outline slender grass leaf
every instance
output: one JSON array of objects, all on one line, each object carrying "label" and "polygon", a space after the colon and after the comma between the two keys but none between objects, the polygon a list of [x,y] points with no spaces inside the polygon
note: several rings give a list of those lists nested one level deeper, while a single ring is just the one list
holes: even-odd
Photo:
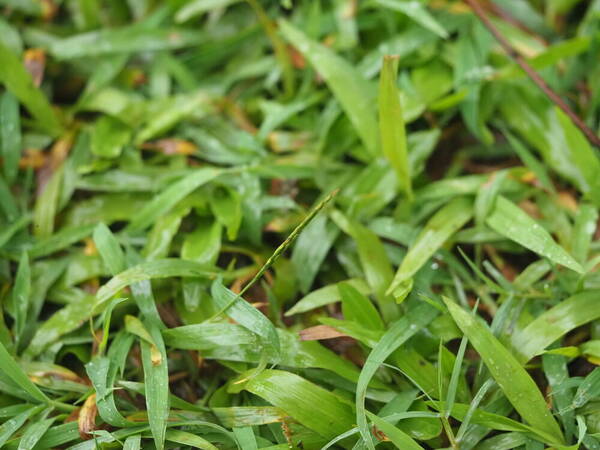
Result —
[{"label": "slender grass leaf", "polygon": [[374,414],[368,413],[369,418],[377,428],[383,432],[386,436],[398,449],[419,450],[424,449],[418,443],[407,434],[392,424]]},{"label": "slender grass leaf", "polygon": [[396,79],[398,68],[398,57],[385,56],[380,77],[378,102],[379,106],[379,128],[383,153],[394,169],[398,180],[403,187],[404,192],[411,201],[413,196],[405,127]]},{"label": "slender grass leaf", "polygon": [[18,450],[28,450],[34,448],[35,446],[46,432],[52,425],[55,422],[56,418],[50,418],[39,421],[40,422],[35,422],[29,425],[21,437],[19,443]]},{"label": "slender grass leaf", "polygon": [[40,390],[37,386],[33,384],[24,372],[10,355],[2,343],[0,341],[0,363],[3,369],[3,371],[15,384],[29,395],[33,399],[43,403],[50,401]]},{"label": "slender grass leaf", "polygon": [[582,264],[584,264],[587,258],[590,246],[597,227],[598,217],[598,209],[589,204],[581,204],[576,216],[572,235],[571,252],[576,260]]},{"label": "slender grass leaf", "polygon": [[332,223],[328,219],[326,215],[320,215],[315,218],[300,234],[293,249],[291,259],[297,274],[301,291],[305,293],[310,289],[319,270],[327,254],[331,249],[335,240],[339,234],[339,229]]},{"label": "slender grass leaf", "polygon": [[[169,388],[167,358],[166,352],[160,332],[154,332],[153,337],[156,343],[156,347],[142,340],[140,344],[142,352],[142,359],[144,374],[145,393],[148,417],[148,419],[153,437],[157,449],[163,449],[165,437],[167,422],[169,415]],[[157,362],[156,354],[161,355],[160,362]],[[155,352],[152,348],[156,348]]]},{"label": "slender grass leaf", "polygon": [[14,181],[18,171],[18,165],[22,150],[22,144],[21,125],[19,113],[19,104],[15,96],[9,92],[5,92],[0,98],[0,148],[3,161],[3,170],[7,183],[10,184]]},{"label": "slender grass leaf", "polygon": [[0,176],[0,208],[4,213],[7,219],[11,221],[15,220],[19,215],[17,205],[8,185],[7,185],[5,180],[3,176]]},{"label": "slender grass leaf", "polygon": [[366,416],[365,403],[367,387],[370,381],[377,370],[394,351],[401,346],[411,337],[430,322],[437,316],[439,311],[435,308],[427,304],[421,304],[413,309],[405,316],[392,323],[385,334],[369,354],[367,359],[360,374],[356,389],[356,420],[364,443],[370,450],[374,449],[367,423]]},{"label": "slender grass leaf", "polygon": [[125,269],[125,256],[117,240],[108,227],[105,224],[101,223],[95,227],[93,234],[93,239],[97,249],[100,254],[105,265],[108,267],[111,274],[115,275],[121,272]]},{"label": "slender grass leaf", "polygon": [[41,237],[49,237],[53,232],[55,224],[55,218],[58,208],[59,197],[61,190],[64,171],[64,166],[61,165],[53,174],[41,195],[37,198],[34,210],[33,225],[34,234]]},{"label": "slender grass leaf", "polygon": [[373,156],[378,154],[378,142],[376,114],[375,108],[373,103],[374,91],[370,83],[348,62],[324,46],[310,39],[301,31],[286,20],[281,19],[278,23],[284,38],[304,55],[325,80],[356,130],[368,152]]},{"label": "slender grass leaf", "polygon": [[49,255],[64,249],[79,241],[80,241],[92,234],[94,228],[94,224],[61,228],[62,229],[50,236],[38,240],[31,248],[29,252],[30,257],[34,258],[38,258]]},{"label": "slender grass leaf", "polygon": [[190,209],[186,208],[179,210],[177,209],[157,219],[149,233],[146,244],[141,254],[149,261],[164,258],[168,256],[171,243],[177,232],[181,224],[182,219],[189,213]]},{"label": "slender grass leaf", "polygon": [[45,95],[36,87],[30,74],[25,68],[19,57],[6,47],[4,43],[0,42],[0,65],[3,69],[0,72],[0,80],[6,87],[27,109],[39,124],[40,128],[54,136],[61,134],[62,127]]},{"label": "slender grass leaf", "polygon": [[217,448],[208,441],[201,437],[197,435],[193,434],[189,432],[178,430],[168,430],[165,436],[168,441],[205,450],[217,450]]},{"label": "slender grass leaf", "polygon": [[32,416],[40,411],[40,407],[33,407],[28,410],[8,420],[1,425],[0,426],[0,447],[3,447],[4,445],[17,430],[22,427],[25,422]]},{"label": "slender grass leaf", "polygon": [[236,239],[242,220],[242,213],[241,202],[238,192],[231,189],[216,189],[210,199],[211,208],[216,218],[227,230],[227,238],[232,241]]},{"label": "slender grass leaf", "polygon": [[370,329],[377,330],[382,330],[385,328],[382,320],[377,311],[369,299],[348,282],[342,282],[338,284],[338,288],[342,303],[342,312],[345,319],[359,323]]},{"label": "slender grass leaf", "polygon": [[410,279],[449,238],[472,218],[473,214],[473,204],[471,200],[464,198],[458,198],[453,200],[441,209],[432,217],[431,217],[410,247],[399,268],[387,292],[392,293]]},{"label": "slender grass leaf", "polygon": [[584,273],[581,265],[574,260],[562,247],[555,242],[546,230],[520,208],[503,196],[498,196],[495,206],[491,213],[486,220],[486,224],[494,230],[505,237],[518,243],[526,248],[547,258],[553,262],[564,266],[579,273]]},{"label": "slender grass leaf", "polygon": [[331,216],[342,229],[353,237],[356,243],[359,257],[366,279],[378,302],[381,313],[385,321],[390,321],[398,317],[399,312],[397,306],[394,302],[393,298],[386,294],[385,290],[389,285],[392,279],[393,275],[392,267],[384,247],[377,235],[367,228],[355,221],[350,220],[338,211],[334,211]]},{"label": "slender grass leaf", "polygon": [[492,375],[508,399],[521,416],[534,427],[553,437],[561,445],[564,441],[560,428],[548,410],[545,400],[534,381],[509,350],[504,347],[479,320],[448,299],[444,297],[445,304],[456,323],[477,351]]}]

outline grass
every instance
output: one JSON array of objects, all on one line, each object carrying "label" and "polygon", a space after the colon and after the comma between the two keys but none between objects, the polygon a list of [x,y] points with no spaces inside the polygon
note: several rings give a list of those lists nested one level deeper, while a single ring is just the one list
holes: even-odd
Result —
[{"label": "grass", "polygon": [[597,227],[600,202],[600,164],[597,145],[600,126],[599,1],[337,1],[184,0],[74,1],[0,0],[0,421],[0,447],[8,449],[326,449],[600,449],[600,250]]}]

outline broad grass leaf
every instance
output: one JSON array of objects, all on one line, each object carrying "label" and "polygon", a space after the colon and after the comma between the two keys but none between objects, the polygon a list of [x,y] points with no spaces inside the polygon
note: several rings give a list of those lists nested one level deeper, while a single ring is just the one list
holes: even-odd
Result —
[{"label": "broad grass leaf", "polygon": [[108,116],[103,116],[95,122],[91,132],[91,152],[97,156],[104,158],[117,158],[121,153],[124,147],[131,139],[132,131],[128,126],[119,120]]},{"label": "broad grass leaf", "polygon": [[[231,304],[225,312],[229,316],[238,323],[262,338],[263,345],[273,350],[277,359],[280,353],[280,346],[279,337],[273,323],[256,308],[225,287],[220,280],[215,280],[212,285],[211,290],[211,294],[216,305],[219,309]],[[237,301],[231,302],[237,298]]]},{"label": "broad grass leaf", "polygon": [[498,196],[494,207],[490,214],[486,220],[486,224],[495,231],[509,239],[514,241],[534,252],[549,259],[553,262],[564,266],[579,273],[584,273],[581,265],[576,261],[559,245],[554,241],[548,232],[524,211],[509,200],[502,196]]},{"label": "broad grass leaf", "polygon": [[331,50],[307,37],[303,32],[284,19],[280,19],[278,23],[282,34],[287,41],[302,53],[325,80],[356,130],[368,152],[373,156],[378,155],[378,130],[375,107],[373,102],[374,96],[373,86],[348,62]]},{"label": "broad grass leaf", "polygon": [[[326,305],[340,301],[341,297],[339,291],[339,283],[322,287],[311,292],[298,301],[296,304],[285,313],[286,317],[312,310]],[[365,281],[359,278],[344,280],[363,294],[369,294],[371,290]]]},{"label": "broad grass leaf", "polygon": [[582,325],[600,318],[600,305],[598,301],[600,290],[589,290],[574,295],[562,301],[536,318],[524,328],[515,332],[512,337],[511,341],[513,349],[519,360],[524,363],[543,351],[554,342],[569,332]]},{"label": "broad grass leaf", "polygon": [[301,424],[326,438],[331,438],[350,429],[353,423],[354,418],[351,407],[346,403],[340,400],[337,396],[321,387],[314,384],[295,374],[278,370],[266,370],[248,380],[243,388],[262,398],[271,404],[283,410]]},{"label": "broad grass leaf", "polygon": [[38,328],[25,352],[26,356],[31,358],[36,356],[62,336],[78,328],[87,320],[94,315],[99,313],[102,309],[93,307],[93,301],[94,297],[82,291],[76,291],[74,298],[70,303],[57,311]]},{"label": "broad grass leaf", "polygon": [[384,330],[384,324],[377,310],[368,298],[348,282],[342,282],[338,284],[338,289],[342,304],[342,312],[346,320],[357,322],[373,330]]},{"label": "broad grass leaf", "polygon": [[466,198],[459,197],[453,200],[438,211],[435,215],[431,217],[410,247],[399,268],[387,292],[392,293],[404,283],[411,278],[448,239],[473,217],[473,202]]},{"label": "broad grass leaf", "polygon": [[477,351],[488,369],[510,402],[519,413],[530,425],[553,437],[558,444],[564,443],[564,438],[559,426],[548,410],[545,400],[534,381],[511,352],[494,337],[489,329],[482,324],[478,319],[447,298],[444,298],[445,304],[456,323]]}]

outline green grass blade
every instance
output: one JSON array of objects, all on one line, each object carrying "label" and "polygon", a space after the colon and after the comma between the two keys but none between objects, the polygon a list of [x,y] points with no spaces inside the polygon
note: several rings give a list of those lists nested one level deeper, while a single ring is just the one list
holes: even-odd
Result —
[{"label": "green grass blade", "polygon": [[[332,284],[315,290],[308,294],[297,302],[297,303],[284,314],[287,317],[305,312],[333,303],[340,301],[341,297],[339,291],[339,284]],[[362,294],[369,294],[371,291],[369,287],[365,281],[359,278],[354,278],[352,279],[343,281],[351,285]]]},{"label": "green grass blade", "polygon": [[110,230],[104,223],[100,223],[95,227],[93,234],[93,239],[97,249],[100,254],[105,265],[108,267],[111,274],[115,275],[121,272],[125,269],[125,255],[117,240]]},{"label": "green grass blade", "polygon": [[195,435],[189,432],[178,430],[170,430],[166,432],[166,440],[182,445],[205,450],[217,450],[217,448],[205,439],[197,435]]},{"label": "green grass blade", "polygon": [[387,292],[392,293],[412,277],[449,238],[473,217],[473,204],[471,200],[464,198],[457,198],[439,210],[434,216],[429,219],[424,228],[412,244],[402,262]]},{"label": "green grass blade", "polygon": [[0,42],[0,72],[0,80],[6,87],[27,109],[36,120],[41,128],[53,136],[57,136],[62,132],[62,127],[55,114],[48,100],[40,89],[36,87],[30,74],[25,68],[19,57],[12,52],[4,43]]},{"label": "green grass blade", "polygon": [[21,125],[19,111],[19,104],[15,96],[9,92],[5,92],[0,98],[0,153],[3,159],[3,172],[8,184],[13,184],[18,171],[18,165],[22,150],[22,144]]},{"label": "green grass blade", "polygon": [[371,351],[361,371],[356,390],[356,423],[357,423],[364,442],[370,450],[374,449],[367,423],[366,416],[365,403],[367,387],[373,376],[378,369],[392,353],[411,337],[430,322],[438,315],[439,311],[435,308],[427,304],[422,304],[412,310],[405,316],[399,319],[390,326],[388,330],[375,347]]},{"label": "green grass blade", "polygon": [[444,298],[447,307],[456,323],[477,351],[492,375],[508,399],[521,416],[534,427],[553,437],[560,444],[564,443],[564,438],[558,425],[547,408],[545,400],[534,381],[508,349],[506,349],[478,319],[464,310],[449,299]]},{"label": "green grass blade", "polygon": [[10,304],[15,320],[14,328],[15,334],[15,344],[18,349],[26,323],[28,310],[30,305],[31,293],[31,272],[29,258],[25,251],[21,256],[18,269],[10,299],[12,304]]},{"label": "green grass blade", "polygon": [[245,383],[244,388],[267,401],[271,404],[283,410],[301,424],[327,438],[332,438],[348,430],[352,425],[354,418],[350,406],[343,402],[330,392],[294,374],[278,370],[265,370]]},{"label": "green grass blade", "polygon": [[399,0],[375,0],[375,3],[379,6],[403,13],[420,25],[444,39],[448,37],[448,33],[444,28],[427,10],[425,4]]},{"label": "green grass blade", "polygon": [[413,196],[405,127],[397,84],[396,77],[398,69],[398,57],[385,56],[380,76],[378,106],[379,104],[379,122],[380,138],[383,153],[395,170],[397,178],[409,200],[412,200]]},{"label": "green grass blade", "polygon": [[17,450],[29,450],[35,447],[35,446],[50,427],[54,423],[56,419],[54,418],[48,418],[31,424],[28,427],[20,438],[19,445]]},{"label": "green grass blade", "polygon": [[160,217],[166,214],[180,201],[189,194],[199,187],[211,181],[223,172],[221,170],[212,168],[202,168],[174,183],[155,197],[140,211],[135,216],[126,229],[127,231],[132,232],[140,231],[148,227]]},{"label": "green grass blade", "polygon": [[212,283],[211,294],[216,306],[220,309],[227,307],[225,313],[238,323],[254,333],[262,337],[264,343],[268,348],[272,348],[277,358],[280,352],[280,345],[279,338],[273,323],[256,308],[243,300],[233,301],[239,297],[239,296],[223,286],[219,279]]},{"label": "green grass blade", "polygon": [[0,365],[3,371],[15,384],[17,386],[27,393],[33,399],[39,402],[46,403],[50,401],[47,396],[34,384],[31,381],[25,373],[10,355],[3,344],[0,341]]},{"label": "green grass blade", "polygon": [[383,432],[386,436],[398,449],[417,450],[423,450],[423,447],[421,446],[407,434],[392,424],[374,414],[368,413],[367,414],[369,418],[377,428]]},{"label": "green grass blade", "polygon": [[108,300],[122,289],[134,283],[141,281],[159,278],[182,277],[195,277],[207,279],[215,278],[216,272],[206,270],[205,266],[192,261],[188,261],[170,258],[153,261],[149,261],[139,264],[124,271],[116,275],[107,283],[99,289],[96,296],[98,305],[102,304]]},{"label": "green grass blade", "polygon": [[392,266],[383,244],[376,234],[366,227],[356,221],[350,220],[338,211],[334,211],[331,215],[332,219],[346,232],[351,235],[356,243],[358,254],[365,278],[376,298],[382,315],[384,320],[388,322],[397,318],[399,314],[399,310],[392,297],[386,293],[386,289],[391,282],[393,275]]},{"label": "green grass blade", "polygon": [[519,360],[524,363],[543,351],[554,342],[575,328],[600,318],[600,305],[597,300],[600,290],[591,290],[576,294],[559,303],[539,316],[525,327],[514,334],[511,340],[512,346]]},{"label": "green grass blade", "polygon": [[500,234],[518,243],[524,247],[547,258],[556,264],[560,264],[573,270],[579,273],[583,273],[583,268],[562,247],[555,242],[547,231],[532,218],[521,209],[505,197],[499,196],[496,201],[495,206],[491,213],[486,220],[486,224]]},{"label": "green grass blade", "polygon": [[52,175],[45,187],[41,195],[37,198],[34,210],[33,225],[34,234],[43,238],[50,237],[54,231],[55,221],[55,217],[57,213],[59,199],[64,173],[64,166],[60,166]]},{"label": "green grass blade", "polygon": [[10,419],[3,423],[0,427],[0,447],[3,447],[4,445],[10,438],[31,416],[40,411],[40,407],[33,407]]},{"label": "green grass blade", "polygon": [[304,55],[325,80],[350,120],[368,152],[373,156],[378,155],[378,129],[374,104],[374,91],[372,85],[348,62],[326,47],[310,39],[300,30],[284,19],[280,19],[278,23],[284,38]]}]

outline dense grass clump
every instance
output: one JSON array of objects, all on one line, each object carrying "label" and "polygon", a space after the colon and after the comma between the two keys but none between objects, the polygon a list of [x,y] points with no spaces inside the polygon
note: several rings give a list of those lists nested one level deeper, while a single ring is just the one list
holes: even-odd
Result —
[{"label": "dense grass clump", "polygon": [[350,449],[600,449],[600,248],[597,229],[600,200],[600,1],[207,0],[0,0],[0,447],[8,449]]}]

